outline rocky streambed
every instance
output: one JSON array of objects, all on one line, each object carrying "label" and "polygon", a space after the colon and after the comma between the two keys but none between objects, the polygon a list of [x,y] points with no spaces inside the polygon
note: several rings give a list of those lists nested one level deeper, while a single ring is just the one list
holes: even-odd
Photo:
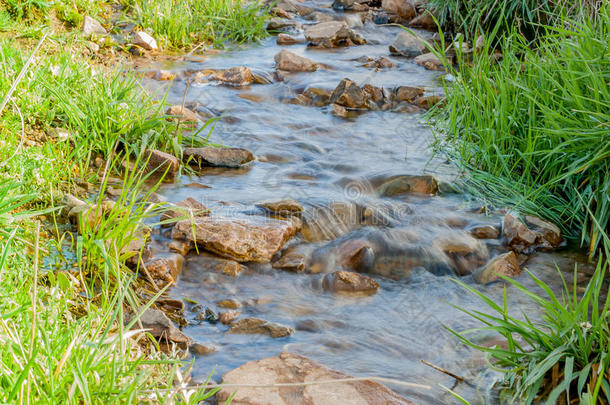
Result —
[{"label": "rocky streambed", "polygon": [[[493,386],[499,375],[489,370],[482,355],[463,346],[446,327],[461,331],[479,324],[450,304],[484,311],[484,307],[451,279],[458,278],[500,301],[504,286],[496,274],[518,277],[525,285],[533,285],[522,272],[528,269],[557,289],[562,285],[555,266],[570,272],[578,255],[568,251],[556,225],[505,210],[489,210],[479,202],[455,191],[456,168],[430,150],[433,137],[422,113],[442,99],[442,66],[424,45],[436,39],[424,7],[407,1],[279,0],[268,28],[277,33],[263,42],[210,56],[184,56],[174,61],[142,64],[145,86],[156,92],[167,92],[171,114],[197,132],[211,118],[214,128],[209,141],[232,148],[185,148],[182,158],[195,172],[162,185],[155,197],[176,206],[159,218],[165,224],[154,229],[141,264],[157,286],[172,285],[158,304],[182,321],[174,324],[161,311],[151,310],[142,322],[153,327],[154,335],[175,343],[195,356],[193,379],[204,380],[213,369],[213,379],[230,384],[260,384],[320,381],[355,376],[383,377],[427,386],[388,385],[391,390],[371,381],[275,388],[227,388],[217,394],[220,401],[238,389],[234,404],[348,404],[457,403],[441,386],[451,387],[473,403],[498,403]],[[509,287],[507,301],[513,313],[540,316],[524,295]],[[150,165],[174,172],[178,166],[177,158],[150,150]],[[480,333],[471,336],[482,345],[503,344],[496,335]],[[422,359],[467,379],[465,384],[422,363]],[[412,34],[388,23],[416,26]],[[452,44],[467,52],[477,44]],[[209,125],[196,136],[207,137]]]}]

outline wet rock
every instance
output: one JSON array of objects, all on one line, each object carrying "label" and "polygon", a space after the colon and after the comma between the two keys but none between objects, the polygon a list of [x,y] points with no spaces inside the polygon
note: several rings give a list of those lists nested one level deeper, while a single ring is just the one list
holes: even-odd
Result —
[{"label": "wet rock", "polygon": [[445,102],[445,97],[441,95],[430,95],[428,96],[421,96],[417,98],[414,102],[417,106],[422,107],[420,108],[428,109],[436,105],[437,104],[441,103],[441,104]]},{"label": "wet rock", "polygon": [[363,109],[368,107],[367,101],[369,98],[362,88],[352,81],[346,78],[339,83],[339,84],[332,93],[330,97],[330,103],[353,109]]},{"label": "wet rock", "polygon": [[[268,387],[277,383],[297,383],[317,381],[324,381],[349,378],[350,376],[330,369],[305,357],[287,352],[282,352],[277,356],[247,363],[223,376],[222,384],[260,384],[265,388],[245,387],[238,390],[231,404],[236,405],[294,405],[298,404],[319,405],[349,404],[358,405],[405,405],[413,403],[396,394],[385,386],[373,381],[355,381],[342,383],[310,385],[290,387]],[[235,390],[229,387],[219,390],[216,398],[218,403],[222,403],[230,397]]]},{"label": "wet rock", "polygon": [[303,212],[303,208],[300,203],[292,199],[285,199],[277,201],[268,201],[256,204],[262,208],[273,214],[287,216],[294,215],[298,215]]},{"label": "wet rock", "polygon": [[189,351],[195,355],[206,355],[217,351],[216,347],[204,345],[199,343],[192,343],[189,347]]},{"label": "wet rock", "polygon": [[276,53],[275,59],[276,67],[281,70],[293,72],[311,72],[316,71],[319,67],[317,63],[310,59],[302,57],[294,53],[287,50],[283,50],[277,54]]},{"label": "wet rock", "polygon": [[173,176],[178,172],[180,165],[178,159],[174,156],[168,153],[157,150],[151,149],[146,150],[144,155],[146,160],[147,170],[150,172],[154,172],[160,175],[165,174]]},{"label": "wet rock", "polygon": [[358,9],[362,2],[366,4],[367,0],[334,0],[332,6],[333,9],[338,10],[351,10]]},{"label": "wet rock", "polygon": [[305,37],[311,46],[326,48],[330,48],[343,46],[360,45],[367,43],[363,38],[348,27],[346,22],[330,21],[328,22],[323,22],[307,28],[305,32]]},{"label": "wet rock", "polygon": [[227,84],[238,86],[244,86],[252,84],[254,81],[254,77],[250,69],[244,66],[237,67],[233,67],[228,69],[218,71],[211,75],[211,79]]},{"label": "wet rock", "polygon": [[241,262],[269,262],[275,253],[279,251],[287,240],[295,234],[298,229],[293,222],[256,217],[245,219],[237,219],[218,217],[200,217],[193,220],[184,220],[179,222],[173,227],[172,236],[176,239],[181,239],[193,242],[204,249],[222,256]]},{"label": "wet rock", "polygon": [[241,148],[202,147],[200,148],[185,148],[183,151],[183,160],[184,162],[201,168],[205,166],[223,167],[234,168],[238,168],[254,160],[254,155],[248,150]]},{"label": "wet rock", "polygon": [[424,39],[406,31],[401,31],[398,35],[393,43],[389,47],[391,53],[411,58],[413,58],[426,52],[427,52],[426,42]]},{"label": "wet rock", "polygon": [[429,52],[415,57],[414,62],[418,65],[423,66],[425,69],[430,70],[442,71],[444,68],[443,62],[433,53]]},{"label": "wet rock", "polygon": [[475,225],[468,229],[471,234],[475,237],[479,239],[497,239],[500,234],[500,230],[497,226],[491,225]]},{"label": "wet rock", "polygon": [[84,35],[87,36],[94,34],[103,35],[107,34],[106,29],[101,25],[99,21],[89,16],[84,16],[82,25],[81,29]]},{"label": "wet rock", "polygon": [[[189,197],[175,205],[175,208],[166,210],[161,216],[160,220],[163,222],[174,220],[185,217],[190,218],[200,217],[204,216],[208,216],[210,213],[206,206],[193,198]],[[171,222],[166,224],[162,224],[162,226],[170,226],[174,224]]]},{"label": "wet rock", "polygon": [[76,225],[80,233],[83,233],[85,229],[94,230],[104,219],[106,215],[115,209],[115,201],[106,200],[96,205],[83,204],[77,205],[70,209],[68,213],[68,218],[71,223]]},{"label": "wet rock", "polygon": [[221,312],[219,316],[219,319],[222,324],[229,325],[239,317],[239,312],[235,310],[230,310],[225,312]]},{"label": "wet rock", "polygon": [[486,284],[491,283],[500,279],[499,275],[510,277],[517,277],[521,272],[515,253],[511,251],[493,258],[488,264],[477,271],[473,275],[473,277],[476,282],[482,284]]},{"label": "wet rock", "polygon": [[344,118],[348,118],[350,116],[350,112],[344,107],[338,104],[333,104],[332,109],[332,114],[338,117]]},{"label": "wet rock", "polygon": [[408,21],[412,19],[416,16],[416,12],[415,7],[412,0],[382,0],[382,9],[388,13],[395,14],[403,19]]},{"label": "wet rock", "polygon": [[231,260],[224,260],[215,265],[214,269],[221,272],[226,275],[233,277],[237,277],[244,268],[241,264],[235,261]]},{"label": "wet rock", "polygon": [[267,335],[273,338],[279,338],[288,336],[293,333],[293,329],[280,324],[271,322],[257,318],[245,318],[233,323],[227,333],[234,334],[262,334]]},{"label": "wet rock", "polygon": [[414,102],[416,99],[424,94],[424,90],[420,88],[416,87],[406,86],[400,86],[395,88],[393,94],[394,100],[399,102],[404,101],[410,103]]},{"label": "wet rock", "polygon": [[325,106],[329,104],[332,91],[327,89],[312,87],[308,87],[298,98],[301,103],[307,105],[313,105],[319,107]]},{"label": "wet rock", "polygon": [[296,272],[302,272],[309,266],[309,259],[314,248],[311,244],[302,244],[300,245],[291,246],[283,251],[279,259],[272,263],[272,267],[278,269]]},{"label": "wet rock", "polygon": [[169,243],[168,247],[170,251],[175,252],[182,255],[182,256],[186,256],[190,250],[191,248],[191,244],[185,241],[177,240],[173,240]]},{"label": "wet rock", "polygon": [[455,273],[461,276],[469,274],[487,262],[489,255],[487,248],[484,244],[467,234],[457,232],[447,235],[443,235],[433,243],[448,256],[449,262]]},{"label": "wet rock", "polygon": [[173,72],[166,70],[159,70],[154,76],[155,79],[161,81],[171,81],[175,79],[177,75]]},{"label": "wet rock", "polygon": [[148,238],[148,234],[143,231],[139,231],[132,237],[127,245],[122,249],[121,254],[123,255],[127,255],[126,265],[130,268],[135,269],[142,263],[147,260],[151,257],[151,251],[147,246]]},{"label": "wet rock", "polygon": [[156,256],[144,263],[144,266],[149,275],[153,277],[155,280],[159,280],[165,283],[175,283],[177,277],[182,270],[184,259],[182,255],[175,253],[164,253]]},{"label": "wet rock", "polygon": [[174,120],[192,127],[195,127],[199,121],[199,118],[196,113],[185,107],[184,108],[180,105],[173,105],[167,109],[165,113],[169,116],[167,120]]},{"label": "wet rock", "polygon": [[300,0],[280,0],[275,3],[272,1],[266,1],[267,5],[273,3],[276,7],[281,9],[286,12],[300,15],[305,16],[311,13],[312,9],[308,7],[302,5]]},{"label": "wet rock", "polygon": [[[148,330],[147,332],[160,341],[163,340],[183,344],[188,344],[191,340],[177,328],[173,323],[161,310],[148,308],[142,314],[138,321],[136,321],[133,327],[135,329],[140,329],[140,323],[143,328]],[[136,314],[131,314],[126,317],[126,323],[129,323],[134,318]]]},{"label": "wet rock", "polygon": [[283,9],[279,7],[273,7],[270,12],[270,14],[277,17],[286,19],[290,19],[291,17],[290,13]]},{"label": "wet rock", "polygon": [[271,18],[267,23],[267,30],[271,32],[297,32],[301,30],[302,25],[297,21],[291,19],[279,18]]},{"label": "wet rock", "polygon": [[536,242],[537,238],[537,234],[531,230],[522,222],[517,218],[509,213],[507,213],[504,218],[503,225],[503,235],[506,240],[506,244],[513,250],[519,253],[527,252],[533,250],[531,248]]},{"label": "wet rock", "polygon": [[303,42],[303,41],[295,37],[285,33],[281,33],[277,35],[277,40],[276,40],[278,45],[292,45],[297,44]]},{"label": "wet rock", "polygon": [[438,26],[434,20],[432,12],[426,9],[424,12],[416,17],[410,21],[409,26],[417,28],[422,28],[427,30],[436,32],[438,30]]},{"label": "wet rock", "polygon": [[436,194],[438,191],[438,184],[435,178],[430,175],[397,175],[385,180],[377,189],[379,194],[384,197],[391,197],[407,193],[432,194]]},{"label": "wet rock", "polygon": [[218,302],[217,303],[218,307],[222,308],[231,309],[237,309],[241,307],[242,306],[241,302],[238,301],[234,299],[225,299]]},{"label": "wet rock", "polygon": [[365,67],[374,68],[378,69],[393,68],[397,65],[387,58],[383,57],[378,57],[378,58],[372,61],[366,63],[362,66]]},{"label": "wet rock", "polygon": [[557,248],[562,242],[561,230],[555,225],[549,222],[534,216],[525,216],[524,220],[528,227],[538,234],[538,242],[546,248],[546,241],[551,248]]},{"label": "wet rock", "polygon": [[373,279],[367,276],[357,273],[346,271],[337,271],[326,275],[323,280],[323,287],[324,289],[335,293],[340,292],[374,294],[380,285]]},{"label": "wet rock", "polygon": [[156,40],[151,36],[145,32],[141,31],[137,31],[134,35],[132,42],[135,45],[147,50],[157,50],[158,46]]}]

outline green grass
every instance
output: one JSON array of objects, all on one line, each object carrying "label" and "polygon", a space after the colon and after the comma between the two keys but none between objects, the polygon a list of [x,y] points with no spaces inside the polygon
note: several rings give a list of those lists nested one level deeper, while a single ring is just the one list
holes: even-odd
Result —
[{"label": "green grass", "polygon": [[485,49],[474,55],[472,63],[463,62],[454,67],[446,67],[457,80],[447,86],[447,107],[432,112],[438,134],[438,140],[449,154],[469,173],[466,180],[474,190],[495,204],[514,205],[522,211],[541,216],[559,225],[566,236],[589,248],[592,257],[600,246],[600,233],[609,229],[610,211],[610,16],[610,7],[604,5],[595,19],[584,17],[579,20],[564,20],[560,28],[546,27],[535,48],[522,35],[514,31],[503,39],[500,48],[504,58],[498,63],[488,54],[492,51],[490,39]]},{"label": "green grass", "polygon": [[542,321],[531,321],[526,314],[517,319],[506,305],[506,288],[504,294],[504,304],[499,305],[483,293],[457,280],[464,288],[480,298],[491,312],[479,311],[464,311],[484,324],[479,330],[496,332],[507,341],[507,348],[482,346],[472,342],[467,336],[473,331],[454,332],[464,343],[488,354],[491,367],[505,373],[504,386],[511,389],[509,403],[571,404],[574,400],[583,405],[610,404],[610,299],[604,279],[609,270],[608,262],[600,261],[582,296],[577,295],[576,268],[574,274],[574,284],[569,288],[558,269],[558,275],[565,282],[560,296],[554,293],[549,286],[529,272],[540,292],[536,292],[509,278],[503,278],[513,288],[520,291],[530,298],[543,315]]},{"label": "green grass", "polygon": [[562,16],[572,16],[580,14],[584,8],[594,12],[601,2],[594,0],[457,0],[431,0],[428,4],[429,8],[434,10],[442,26],[451,31],[465,34],[466,38],[474,41],[477,35],[491,33],[495,28],[495,33],[501,35],[508,33],[515,29],[528,40],[534,39],[543,31],[542,26],[560,24]]},{"label": "green grass", "polygon": [[[144,148],[156,148],[179,154],[183,133],[163,114],[164,104],[148,95],[130,73],[90,66],[86,61],[72,56],[80,53],[82,42],[65,42],[59,46],[50,38],[41,46],[28,69],[23,69],[32,49],[23,50],[17,40],[1,40],[0,45],[0,94],[6,95],[23,70],[23,75],[0,115],[0,339],[0,403],[195,403],[207,394],[201,390],[173,391],[173,387],[184,371],[185,363],[163,355],[145,333],[134,335],[126,331],[133,325],[124,325],[125,311],[147,305],[135,291],[142,287],[142,280],[124,264],[128,257],[125,247],[134,237],[146,234],[143,222],[160,211],[147,205],[147,196],[155,190],[139,169],[144,163],[138,158]],[[101,202],[109,175],[121,178],[123,187],[114,207],[103,215],[92,227],[82,226],[79,233],[66,231],[57,219],[60,196],[75,189],[77,182],[88,181],[93,184],[93,204]],[[112,162],[98,170],[89,166],[97,155]]]},{"label": "green grass", "polygon": [[166,1],[152,0],[126,0],[126,4],[130,9],[131,18],[140,26],[151,33],[161,42],[163,47],[172,48],[188,49],[199,45],[211,43],[215,45],[222,45],[225,41],[240,42],[255,41],[266,36],[266,20],[267,10],[256,1],[236,0],[170,0]]}]

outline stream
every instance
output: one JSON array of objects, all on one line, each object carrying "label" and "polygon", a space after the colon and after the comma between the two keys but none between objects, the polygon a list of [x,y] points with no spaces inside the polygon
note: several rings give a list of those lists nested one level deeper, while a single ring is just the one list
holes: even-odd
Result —
[{"label": "stream", "polygon": [[[332,113],[332,106],[300,105],[292,101],[307,88],[334,89],[342,79],[390,89],[400,85],[424,88],[427,94],[442,94],[442,72],[427,70],[406,58],[390,56],[388,48],[402,28],[371,23],[359,24],[352,14],[331,10],[328,0],[309,0],[300,4],[317,9],[340,21],[347,17],[356,32],[367,40],[366,45],[324,49],[311,48],[305,43],[279,47],[274,36],[230,51],[149,64],[139,68],[146,73],[166,69],[178,77],[172,82],[143,79],[145,86],[158,95],[167,91],[168,103],[181,105],[189,72],[245,65],[256,73],[272,78],[271,83],[237,87],[192,81],[186,94],[186,104],[201,114],[218,117],[210,142],[249,149],[257,158],[251,165],[237,169],[208,168],[162,185],[158,192],[173,204],[190,197],[204,204],[214,215],[235,216],[263,215],[256,203],[291,198],[303,205],[303,221],[313,229],[313,236],[296,235],[285,246],[308,245],[320,246],[336,238],[366,237],[363,227],[378,232],[406,231],[391,234],[393,239],[404,237],[425,256],[439,240],[464,238],[468,228],[477,225],[501,226],[504,211],[480,212],[481,202],[468,195],[451,191],[458,171],[443,155],[434,155],[431,145],[434,139],[423,112],[366,111],[343,118]],[[405,277],[397,277],[392,266],[402,266],[399,252],[388,256],[387,274],[368,274],[380,284],[376,295],[335,294],[322,288],[322,275],[276,269],[269,263],[247,263],[236,278],[215,269],[209,256],[190,252],[175,286],[169,290],[170,297],[196,302],[220,312],[217,302],[227,299],[239,301],[241,317],[257,317],[294,328],[293,335],[276,339],[265,335],[227,334],[227,325],[196,320],[196,314],[185,310],[189,325],[182,330],[194,340],[217,347],[214,353],[194,357],[193,378],[203,380],[213,371],[213,380],[242,364],[288,351],[308,357],[329,367],[354,376],[378,376],[432,386],[431,391],[389,385],[393,390],[416,403],[451,404],[460,402],[440,386],[451,388],[473,403],[500,403],[493,385],[501,376],[488,368],[483,355],[463,345],[447,328],[460,331],[480,325],[453,305],[472,310],[487,310],[482,302],[459,286],[444,269],[430,269],[425,259]],[[535,254],[524,266],[558,290],[562,286],[555,265],[570,274],[578,255],[565,251]],[[378,183],[395,175],[434,175],[441,190],[435,195],[407,194],[380,196]],[[275,77],[274,56],[284,48],[323,65],[316,72],[282,73],[282,81]],[[513,314],[539,317],[535,306],[522,294],[508,287],[508,305]],[[477,285],[469,274],[459,279],[501,302],[504,284]],[[346,217],[345,212],[359,212],[364,206],[381,213],[365,225]],[[364,59],[384,56],[396,63],[396,68],[380,69],[362,67]],[[478,241],[491,257],[507,251],[499,238]],[[453,378],[423,364],[423,360],[457,374],[470,382],[457,384]],[[472,338],[484,345],[497,343],[497,336],[477,332]],[[524,272],[518,280],[531,287],[533,283]],[[160,245],[167,235],[157,235]],[[315,23],[299,18],[302,25]],[[339,254],[330,248],[328,255]]]}]

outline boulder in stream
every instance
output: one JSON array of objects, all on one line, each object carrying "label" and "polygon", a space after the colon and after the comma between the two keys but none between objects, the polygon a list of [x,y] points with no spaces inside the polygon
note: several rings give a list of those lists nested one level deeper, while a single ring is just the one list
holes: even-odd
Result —
[{"label": "boulder in stream", "polygon": [[329,21],[316,24],[306,29],[305,33],[305,37],[311,46],[326,48],[331,48],[344,46],[359,45],[366,43],[366,41],[358,34],[349,28],[347,23],[338,21]]},{"label": "boulder in stream", "polygon": [[485,266],[476,271],[473,275],[475,281],[480,284],[488,284],[500,279],[499,276],[514,277],[520,275],[521,271],[517,258],[513,251],[495,257]]},{"label": "boulder in stream", "polygon": [[298,226],[295,222],[288,220],[279,220],[253,216],[239,219],[213,216],[215,217],[201,217],[190,220],[184,220],[176,223],[172,231],[172,236],[176,239],[186,240],[194,243],[206,250],[224,257],[241,262],[269,262],[275,253],[279,251],[287,240],[297,232]]},{"label": "boulder in stream", "polygon": [[246,86],[252,84],[254,81],[254,77],[250,69],[244,66],[240,66],[222,70],[216,71],[211,75],[211,79],[227,84],[237,86]]},{"label": "boulder in stream", "polygon": [[391,197],[407,193],[428,194],[426,195],[436,194],[438,191],[438,183],[434,177],[430,175],[397,175],[389,178],[382,182],[377,188],[378,193],[383,197]]},{"label": "boulder in stream", "polygon": [[[164,341],[163,340],[180,344],[187,344],[190,342],[190,338],[181,332],[167,316],[163,311],[157,309],[149,308],[142,313],[139,319],[133,326],[134,329],[139,329],[141,324],[142,328],[146,329],[151,335],[160,341]],[[132,321],[136,314],[131,313],[126,316],[126,324]]]},{"label": "boulder in stream", "polygon": [[347,271],[338,271],[324,275],[323,280],[323,289],[337,293],[355,293],[374,294],[380,286],[373,278],[358,273]]},{"label": "boulder in stream", "polygon": [[303,42],[303,40],[290,35],[285,33],[279,33],[277,36],[276,41],[278,45],[292,45],[297,44]]},{"label": "boulder in stream", "polygon": [[168,153],[161,151],[153,149],[149,149],[145,151],[144,156],[146,160],[146,167],[149,172],[154,172],[160,175],[167,173],[168,175],[173,176],[176,174],[179,169],[180,165],[178,159],[174,156]]},{"label": "boulder in stream", "polygon": [[172,120],[180,123],[187,126],[191,127],[195,127],[199,121],[199,116],[191,110],[185,107],[184,108],[180,105],[173,105],[168,108],[165,113],[168,117],[168,120]]},{"label": "boulder in stream", "polygon": [[433,70],[440,71],[444,70],[444,64],[433,52],[429,52],[418,56],[414,57],[414,62],[418,65],[422,66],[428,70]]},{"label": "boulder in stream", "polygon": [[[160,220],[163,222],[174,220],[185,217],[189,218],[194,217],[208,216],[210,212],[205,205],[193,198],[190,197],[180,202],[171,208],[169,208],[161,215]],[[162,226],[170,226],[174,224],[170,222],[166,224],[162,224]]]},{"label": "boulder in stream", "polygon": [[300,215],[303,211],[303,207],[300,203],[293,199],[282,199],[284,200],[272,201],[266,201],[256,204],[260,207],[272,214],[279,215],[287,216],[296,215]]},{"label": "boulder in stream", "polygon": [[525,216],[525,223],[520,220],[514,215],[507,213],[504,218],[503,229],[503,235],[509,248],[518,253],[531,253],[535,250],[551,250],[559,246],[562,241],[561,231],[557,226],[549,222],[534,216]]},{"label": "boulder in stream", "polygon": [[393,99],[398,102],[404,101],[409,103],[413,103],[418,97],[423,96],[424,92],[422,88],[417,87],[405,86],[400,86],[395,88],[393,94]]},{"label": "boulder in stream", "polygon": [[416,28],[422,28],[430,31],[437,32],[438,28],[437,24],[434,19],[432,11],[428,10],[423,10],[425,11],[410,21],[409,26]]},{"label": "boulder in stream", "polygon": [[285,71],[294,72],[312,72],[317,70],[319,66],[317,63],[312,60],[298,55],[294,53],[287,50],[283,50],[275,55],[275,61],[277,69]]},{"label": "boulder in stream", "polygon": [[412,20],[416,15],[416,11],[415,6],[412,0],[382,0],[382,9],[388,13],[397,15],[402,19],[408,21]]},{"label": "boulder in stream", "polygon": [[249,150],[241,148],[204,147],[199,148],[185,148],[183,151],[183,161],[191,165],[200,168],[207,166],[234,168],[238,168],[254,160],[254,156]]},{"label": "boulder in stream", "polygon": [[291,335],[294,331],[293,329],[277,323],[267,321],[263,319],[255,318],[244,318],[236,322],[231,323],[231,327],[227,333],[234,334],[262,334],[267,335],[273,338],[279,338]]},{"label": "boulder in stream", "polygon": [[411,58],[413,58],[426,52],[427,52],[426,41],[422,38],[411,33],[406,31],[401,31],[397,36],[395,40],[389,47],[391,53]]},{"label": "boulder in stream", "polygon": [[350,378],[350,376],[328,368],[319,363],[302,356],[287,352],[282,352],[277,356],[249,362],[225,374],[222,380],[222,384],[258,384],[264,387],[222,388],[217,394],[216,398],[219,403],[223,403],[235,392],[231,405],[335,405],[339,404],[368,405],[409,405],[414,404],[398,395],[383,385],[373,381],[355,381],[327,384],[310,384],[302,386],[288,387],[268,387],[277,383],[300,383]]}]

